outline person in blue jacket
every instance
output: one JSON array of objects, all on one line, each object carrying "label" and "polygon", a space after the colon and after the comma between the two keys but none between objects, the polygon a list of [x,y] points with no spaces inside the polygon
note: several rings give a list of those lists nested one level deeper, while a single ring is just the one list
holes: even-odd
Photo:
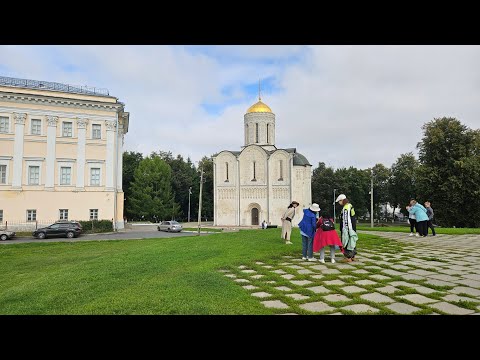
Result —
[{"label": "person in blue jacket", "polygon": [[318,204],[314,203],[308,208],[303,210],[303,217],[299,224],[300,231],[302,238],[302,260],[315,261],[317,260],[313,256],[313,242],[316,229],[317,216],[320,210],[321,210]]},{"label": "person in blue jacket", "polygon": [[416,202],[413,198],[410,202],[410,207],[407,207],[408,212],[415,215],[418,228],[418,232],[422,237],[426,237],[428,234],[428,222],[429,218],[428,217],[426,208],[420,204]]}]

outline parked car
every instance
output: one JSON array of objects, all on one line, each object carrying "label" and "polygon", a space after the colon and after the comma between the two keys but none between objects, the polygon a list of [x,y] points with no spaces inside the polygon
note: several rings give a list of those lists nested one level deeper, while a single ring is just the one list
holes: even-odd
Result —
[{"label": "parked car", "polygon": [[35,238],[43,239],[49,237],[64,237],[71,238],[76,237],[81,234],[82,229],[78,226],[79,224],[75,222],[64,221],[60,221],[53,224],[49,226],[35,230],[32,234]]},{"label": "parked car", "polygon": [[181,232],[183,229],[182,225],[176,221],[164,221],[157,226],[158,231],[178,232]]},{"label": "parked car", "polygon": [[16,233],[12,231],[4,230],[0,229],[0,240],[4,241],[12,238],[15,237]]},{"label": "parked car", "polygon": [[67,223],[74,225],[80,229],[82,231],[83,229],[81,224],[77,221],[71,220],[73,221],[63,220],[59,220],[54,223],[58,224],[62,224]]}]

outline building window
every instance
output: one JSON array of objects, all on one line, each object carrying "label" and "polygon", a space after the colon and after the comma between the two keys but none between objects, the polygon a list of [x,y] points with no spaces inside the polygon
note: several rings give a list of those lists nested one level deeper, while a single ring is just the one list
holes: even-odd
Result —
[{"label": "building window", "polygon": [[254,124],[256,125],[256,143],[259,143],[259,125],[258,123]]},{"label": "building window", "polygon": [[0,117],[0,133],[8,133],[9,131],[9,118],[7,117]]},{"label": "building window", "polygon": [[0,184],[6,184],[7,166],[5,165],[0,165]]},{"label": "building window", "polygon": [[59,219],[62,220],[68,220],[68,209],[60,209],[59,212]]},{"label": "building window", "polygon": [[90,183],[91,186],[100,186],[100,168],[91,168]]},{"label": "building window", "polygon": [[62,136],[65,137],[72,137],[72,131],[73,125],[72,127],[72,122],[63,122]]},{"label": "building window", "polygon": [[27,210],[27,221],[36,221],[36,210]]},{"label": "building window", "polygon": [[225,182],[229,182],[229,165],[227,161],[225,164],[226,174],[226,178]]},{"label": "building window", "polygon": [[60,181],[60,185],[70,185],[71,183],[71,167],[61,167],[60,170],[61,174]]},{"label": "building window", "polygon": [[0,210],[0,223],[4,222],[3,221],[3,210]]},{"label": "building window", "polygon": [[92,127],[92,138],[95,139],[101,139],[101,125],[99,124],[93,124]]},{"label": "building window", "polygon": [[29,166],[28,171],[28,184],[31,185],[39,185],[40,167],[38,166]]},{"label": "building window", "polygon": [[280,177],[279,177],[278,181],[283,181],[283,160],[279,160],[279,173]]},{"label": "building window", "polygon": [[268,145],[269,142],[269,130],[270,124],[267,124],[266,127],[266,139]]},{"label": "building window", "polygon": [[90,220],[98,220],[98,209],[90,209]]},{"label": "building window", "polygon": [[257,181],[256,178],[256,163],[254,160],[253,165],[253,179],[250,181]]},{"label": "building window", "polygon": [[36,119],[32,119],[31,122],[31,134],[34,135],[41,135],[41,120]]}]

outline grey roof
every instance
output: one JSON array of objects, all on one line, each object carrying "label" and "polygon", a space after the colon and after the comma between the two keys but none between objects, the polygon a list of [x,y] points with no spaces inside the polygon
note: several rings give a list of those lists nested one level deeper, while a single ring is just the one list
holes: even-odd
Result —
[{"label": "grey roof", "polygon": [[72,93],[100,96],[110,97],[108,89],[83,86],[72,85],[53,82],[33,80],[15,78],[0,76],[0,85],[24,88],[47,90],[51,90]]},{"label": "grey roof", "polygon": [[[289,148],[285,149],[281,149],[271,150],[272,151],[264,150],[270,155],[279,150],[283,150],[289,153],[293,153],[293,165],[296,166],[312,166],[304,155],[296,151],[296,148]],[[237,151],[223,150],[231,153],[235,156],[237,157],[240,155],[241,151]],[[214,156],[216,156],[221,152],[214,154]]]}]

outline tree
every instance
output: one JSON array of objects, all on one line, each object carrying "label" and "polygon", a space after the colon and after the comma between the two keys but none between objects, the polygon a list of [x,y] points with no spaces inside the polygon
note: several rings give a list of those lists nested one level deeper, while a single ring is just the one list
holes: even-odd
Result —
[{"label": "tree", "polygon": [[325,163],[321,162],[317,165],[319,166],[313,170],[312,179],[312,198],[313,202],[317,202],[322,210],[326,210],[331,213],[331,216],[333,216],[333,189],[336,188],[335,175],[335,170],[331,167],[326,167]]},{"label": "tree", "polygon": [[161,220],[170,219],[176,206],[173,196],[171,184],[172,175],[172,171],[169,165],[157,155],[152,157],[143,159],[134,173],[134,180],[131,185],[131,193],[130,197],[131,209],[136,218],[155,222]]},{"label": "tree", "polygon": [[[203,168],[204,173],[203,177],[202,202],[202,220],[206,217],[209,219],[213,219],[214,201],[214,197],[213,193],[214,189],[213,174],[213,162],[210,157],[204,156],[199,163],[199,171]],[[200,181],[200,174],[198,174],[198,181]]]},{"label": "tree", "polygon": [[134,173],[139,165],[143,158],[142,153],[129,151],[131,152],[123,152],[123,163],[122,186],[123,188],[125,201],[124,214],[128,219],[132,218],[136,215],[131,210],[130,196],[131,194],[131,184],[134,179]]},{"label": "tree", "polygon": [[443,226],[470,227],[480,227],[480,214],[478,206],[474,200],[479,198],[480,192],[480,149],[479,130],[473,130],[464,125],[458,120],[454,118],[442,117],[426,123],[422,128],[425,132],[422,141],[416,146],[419,150],[419,159],[421,164],[418,174],[419,195],[423,201],[430,200],[435,211],[435,218],[438,223]]},{"label": "tree", "polygon": [[[374,194],[373,198],[374,208],[375,217],[380,218],[380,205],[385,205],[388,201],[388,191],[389,189],[388,184],[391,174],[390,170],[382,164],[377,164],[371,169],[373,173],[369,176],[373,176],[373,180]],[[370,204],[370,194],[366,194],[368,195],[367,203]]]},{"label": "tree", "polygon": [[387,200],[393,208],[399,207],[403,215],[409,215],[405,207],[411,199],[417,197],[416,177],[419,169],[419,163],[411,151],[410,153],[402,154],[390,168],[391,175],[388,184],[388,195]]}]

